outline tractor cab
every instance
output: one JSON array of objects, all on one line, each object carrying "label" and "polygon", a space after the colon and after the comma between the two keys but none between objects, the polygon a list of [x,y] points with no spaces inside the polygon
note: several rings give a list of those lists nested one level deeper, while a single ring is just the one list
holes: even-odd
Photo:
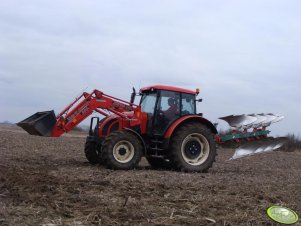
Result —
[{"label": "tractor cab", "polygon": [[194,91],[169,86],[155,85],[156,86],[145,87],[140,90],[140,94],[142,95],[140,103],[141,111],[147,113],[148,117],[147,133],[150,135],[157,135],[162,136],[173,122],[183,116],[191,114],[196,114],[196,103],[195,98],[197,93]]}]

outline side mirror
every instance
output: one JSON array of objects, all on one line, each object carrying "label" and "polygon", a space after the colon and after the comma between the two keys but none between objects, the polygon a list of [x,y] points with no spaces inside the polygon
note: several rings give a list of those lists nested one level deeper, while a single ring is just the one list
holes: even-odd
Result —
[{"label": "side mirror", "polygon": [[135,100],[136,92],[135,88],[133,86],[133,92],[131,93],[130,106],[132,106]]}]

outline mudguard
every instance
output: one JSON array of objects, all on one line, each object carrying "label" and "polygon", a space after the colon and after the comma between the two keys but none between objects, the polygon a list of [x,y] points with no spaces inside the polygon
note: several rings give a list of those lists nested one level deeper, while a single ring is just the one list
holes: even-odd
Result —
[{"label": "mudguard", "polygon": [[195,121],[204,124],[210,128],[214,134],[216,134],[218,133],[216,128],[215,127],[210,121],[205,118],[198,115],[188,115],[183,117],[182,117],[175,121],[167,130],[164,136],[165,139],[169,139],[172,135],[176,128],[184,123]]}]

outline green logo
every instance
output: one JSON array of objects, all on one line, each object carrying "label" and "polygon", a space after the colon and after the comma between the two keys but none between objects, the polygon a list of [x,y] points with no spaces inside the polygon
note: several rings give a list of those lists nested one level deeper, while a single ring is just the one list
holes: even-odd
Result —
[{"label": "green logo", "polygon": [[273,206],[269,208],[268,207],[267,212],[268,216],[273,220],[279,223],[286,224],[293,224],[297,222],[298,221],[298,217],[297,213],[290,209],[285,207],[279,206]]}]

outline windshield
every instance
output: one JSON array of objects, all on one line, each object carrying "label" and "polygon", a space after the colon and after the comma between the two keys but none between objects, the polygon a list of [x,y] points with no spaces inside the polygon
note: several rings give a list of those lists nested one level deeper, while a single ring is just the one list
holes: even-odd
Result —
[{"label": "windshield", "polygon": [[156,103],[157,93],[155,92],[153,93],[144,93],[142,96],[140,105],[141,107],[142,112],[144,112],[154,114],[154,111]]}]

